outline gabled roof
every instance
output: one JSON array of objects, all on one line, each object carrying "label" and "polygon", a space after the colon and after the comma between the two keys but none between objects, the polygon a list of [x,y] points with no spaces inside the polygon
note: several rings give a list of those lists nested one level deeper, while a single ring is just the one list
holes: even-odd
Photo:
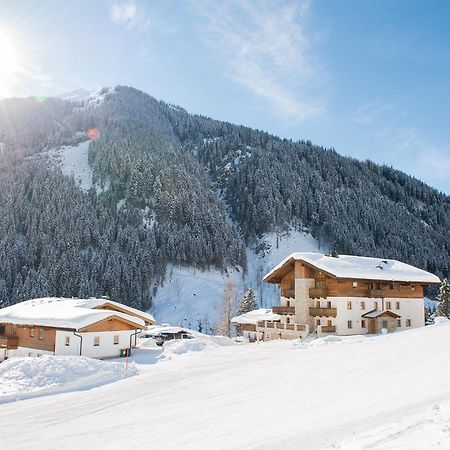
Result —
[{"label": "gabled roof", "polygon": [[435,275],[423,270],[396,260],[358,256],[342,255],[335,257],[318,253],[293,253],[286,258],[266,275],[263,280],[268,282],[279,283],[285,271],[286,273],[296,260],[302,261],[308,265],[337,278],[387,281],[410,282],[426,284],[440,283],[440,279]]},{"label": "gabled roof", "polygon": [[0,323],[10,323],[20,325],[26,325],[78,330],[106,319],[114,317],[127,322],[133,324],[138,328],[144,328],[145,324],[144,320],[135,316],[114,310],[96,309],[91,305],[95,305],[94,299],[85,300],[81,299],[51,298],[42,298],[25,301],[5,308],[0,309]]},{"label": "gabled roof", "polygon": [[244,314],[235,317],[231,319],[231,322],[237,324],[257,324],[258,321],[277,321],[281,320],[281,316],[272,312],[272,310],[270,309],[261,308],[261,309],[254,310]]},{"label": "gabled roof", "polygon": [[87,299],[78,299],[79,304],[85,307],[95,309],[110,309],[137,317],[143,320],[147,324],[154,324],[155,320],[152,315],[126,305],[113,301],[109,299],[101,298],[91,298]]},{"label": "gabled roof", "polygon": [[394,312],[390,310],[372,310],[362,315],[361,317],[368,318],[386,317],[387,316],[395,318],[400,318],[401,316]]}]

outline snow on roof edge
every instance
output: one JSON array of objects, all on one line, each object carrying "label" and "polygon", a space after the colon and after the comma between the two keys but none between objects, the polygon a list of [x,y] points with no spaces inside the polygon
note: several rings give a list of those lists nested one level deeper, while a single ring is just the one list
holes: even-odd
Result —
[{"label": "snow on roof edge", "polygon": [[424,283],[431,284],[436,283],[440,283],[440,279],[435,275],[424,270],[397,260],[381,258],[347,255],[340,255],[336,257],[319,253],[305,252],[295,252],[288,256],[263,277],[263,281],[265,281],[290,260],[301,260],[321,270],[339,278],[364,279],[369,279],[384,281],[398,281]]}]

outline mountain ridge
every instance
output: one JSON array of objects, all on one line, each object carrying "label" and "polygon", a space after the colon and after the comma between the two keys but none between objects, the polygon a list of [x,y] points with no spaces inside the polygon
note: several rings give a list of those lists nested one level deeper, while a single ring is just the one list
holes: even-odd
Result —
[{"label": "mountain ridge", "polygon": [[[342,156],[332,149],[325,149],[308,142],[282,139],[261,131],[188,113],[183,109],[155,99],[133,88],[119,86],[111,90],[101,90],[101,101],[87,102],[82,107],[57,99],[44,100],[23,99],[0,102],[0,139],[5,149],[0,155],[0,211],[6,219],[0,226],[0,263],[5,269],[0,275],[0,303],[7,304],[34,296],[51,295],[68,296],[111,295],[137,307],[148,308],[166,274],[168,264],[208,269],[214,267],[226,273],[228,267],[247,268],[246,247],[264,251],[264,235],[306,229],[320,242],[341,253],[380,256],[403,260],[442,276],[450,273],[450,197],[395,169]],[[89,163],[93,176],[92,188],[84,192],[53,163],[38,155],[64,145],[75,146],[86,139],[80,133],[92,128],[98,131],[89,146]],[[24,130],[23,123],[32,124],[37,116],[40,120]]]}]

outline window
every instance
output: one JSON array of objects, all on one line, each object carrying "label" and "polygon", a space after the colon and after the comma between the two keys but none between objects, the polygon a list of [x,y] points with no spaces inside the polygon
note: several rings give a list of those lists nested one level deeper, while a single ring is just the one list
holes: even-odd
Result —
[{"label": "window", "polygon": [[349,301],[347,303],[347,309],[350,310],[352,309],[352,303],[353,302]]},{"label": "window", "polygon": [[396,323],[397,321],[397,327],[401,327],[401,319],[397,319]]},{"label": "window", "polygon": [[365,310],[365,302],[363,301],[361,301],[361,310]]},{"label": "window", "polygon": [[30,337],[35,337],[35,330],[34,328],[30,328]]},{"label": "window", "polygon": [[357,288],[358,286],[358,282],[354,281],[353,280],[352,285],[353,288]]},{"label": "window", "polygon": [[94,338],[94,346],[99,346],[100,344],[100,338],[101,337],[97,336],[95,337]]},{"label": "window", "polygon": [[43,328],[39,328],[39,332],[38,337],[39,340],[43,340],[45,336],[45,330]]},{"label": "window", "polygon": [[321,325],[321,320],[319,319],[316,320],[316,325],[319,326]]},{"label": "window", "polygon": [[316,301],[316,307],[319,308],[321,307],[320,301]]},{"label": "window", "polygon": [[400,302],[396,302],[396,309],[399,310],[400,308]]},{"label": "window", "polygon": [[332,326],[332,320],[327,320],[327,326]]},{"label": "window", "polygon": [[[114,336],[114,344],[118,344],[118,336]],[[289,318],[291,317],[287,317],[286,319],[286,323],[289,324],[291,319]],[[116,343],[116,339],[117,337],[117,341]]]},{"label": "window", "polygon": [[382,328],[387,329],[388,327],[388,322],[387,320],[383,320],[382,323]]},{"label": "window", "polygon": [[392,283],[390,283],[390,289],[393,290],[394,288],[394,284]]},{"label": "window", "polygon": [[31,353],[30,351],[28,354],[29,357],[32,357],[33,355],[32,351]]},{"label": "window", "polygon": [[411,290],[414,291],[416,290],[416,288],[414,284],[412,285],[411,286]]},{"label": "window", "polygon": [[65,346],[70,346],[70,338],[71,337],[67,336],[65,338]]},{"label": "window", "polygon": [[378,302],[375,301],[374,304],[374,308],[375,310],[378,309]]},{"label": "window", "polygon": [[406,327],[411,327],[411,319],[406,319]]},{"label": "window", "polygon": [[39,353],[38,352],[37,357],[42,357],[43,355]]},{"label": "window", "polygon": [[352,321],[350,320],[348,320],[347,324],[348,322],[348,328],[351,329],[352,329]]},{"label": "window", "polygon": [[[120,344],[119,343],[119,335],[114,335],[114,345]],[[287,319],[287,323],[290,323],[290,319],[288,317]]]},{"label": "window", "polygon": [[391,309],[391,303],[392,302],[388,301],[386,303],[386,309]]},{"label": "window", "polygon": [[365,320],[361,320],[361,328],[366,328],[366,321]]},{"label": "window", "polygon": [[332,305],[331,301],[327,301],[327,308],[331,308],[332,306]]}]

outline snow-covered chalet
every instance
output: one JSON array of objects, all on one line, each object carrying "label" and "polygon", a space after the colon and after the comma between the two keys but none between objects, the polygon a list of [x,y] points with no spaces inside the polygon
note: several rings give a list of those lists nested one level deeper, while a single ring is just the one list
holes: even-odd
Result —
[{"label": "snow-covered chalet", "polygon": [[[424,287],[441,282],[437,276],[415,267],[395,260],[378,258],[341,255],[325,255],[317,253],[293,253],[274,268],[263,278],[266,282],[276,284],[280,287],[281,300],[280,305],[272,308],[272,312],[278,316],[273,320],[258,320],[255,324],[254,317],[249,318],[247,328],[252,336],[262,340],[303,338],[310,333],[315,333],[319,336],[330,334],[342,335],[369,334],[379,333],[383,331],[405,330],[424,326]],[[246,322],[245,317],[241,317],[240,324]]]},{"label": "snow-covered chalet", "polygon": [[156,323],[151,315],[125,305],[104,298],[76,299],[54,298],[42,298],[22,302],[5,308],[0,309],[0,361],[10,356],[40,356],[45,354],[56,355],[81,355],[96,358],[117,357],[136,345],[138,333],[147,326]]}]

